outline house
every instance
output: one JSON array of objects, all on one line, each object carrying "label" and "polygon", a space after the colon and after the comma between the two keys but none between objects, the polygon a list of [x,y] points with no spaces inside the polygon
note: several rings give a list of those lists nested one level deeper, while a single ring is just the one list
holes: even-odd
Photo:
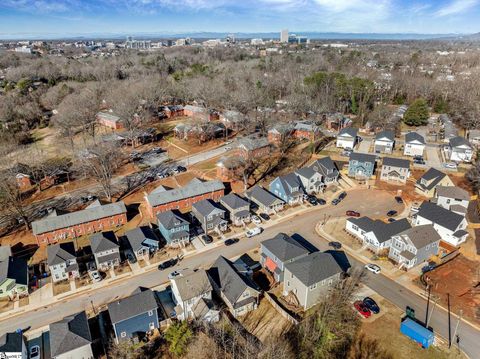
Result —
[{"label": "house", "polygon": [[201,143],[212,139],[220,137],[225,136],[227,130],[222,123],[204,122],[200,123],[178,123],[174,128],[174,134],[177,138],[185,140],[192,138],[198,139]]},{"label": "house", "polygon": [[258,206],[258,209],[262,212],[269,214],[274,214],[284,209],[285,202],[272,194],[259,185],[256,185],[250,189],[246,193],[246,197]]},{"label": "house", "polygon": [[394,132],[389,130],[385,130],[378,133],[375,138],[374,149],[375,153],[384,153],[391,154],[393,151],[395,143],[395,137]]},{"label": "house", "polygon": [[261,253],[260,262],[263,268],[267,269],[273,276],[276,282],[282,282],[285,265],[308,255],[310,252],[296,240],[284,233],[280,233],[268,240],[261,242]]},{"label": "house", "polygon": [[238,271],[232,262],[220,255],[213,265],[207,272],[211,281],[213,289],[216,293],[224,302],[233,316],[236,317],[244,315],[257,308],[260,294],[260,290],[254,282],[248,276],[238,272]]},{"label": "house", "polygon": [[231,193],[227,195],[220,198],[220,204],[226,209],[228,213],[228,217],[234,226],[242,226],[250,222],[251,215],[250,214],[250,203],[246,200],[235,193]]},{"label": "house", "polygon": [[333,161],[330,157],[325,157],[315,161],[310,167],[315,171],[321,174],[324,186],[328,187],[333,184],[337,184],[339,176],[339,171],[337,167]]},{"label": "house", "polygon": [[410,161],[408,160],[397,158],[384,157],[383,159],[381,171],[380,176],[380,180],[388,182],[393,182],[398,183],[405,184],[410,175]]},{"label": "house", "polygon": [[105,271],[117,266],[120,264],[120,259],[119,246],[116,237],[114,233],[110,231],[111,232],[104,232],[95,234],[91,236],[90,240],[92,253],[93,253],[97,269]]},{"label": "house", "polygon": [[154,292],[149,289],[139,287],[128,297],[109,303],[107,307],[114,331],[115,335],[115,340],[117,343],[137,338],[142,339],[147,333],[159,328],[159,323],[158,304]]},{"label": "house", "polygon": [[87,317],[85,312],[83,310],[82,312],[68,316],[57,322],[50,324],[49,329],[50,352],[52,359],[73,359],[75,358],[90,359],[94,358],[92,350],[92,339]]},{"label": "house", "polygon": [[433,256],[438,255],[440,241],[441,237],[437,232],[432,225],[421,225],[409,229],[392,237],[391,244],[388,257],[407,270],[428,260]]},{"label": "house", "polygon": [[469,141],[464,138],[460,136],[450,138],[449,145],[447,151],[448,157],[450,161],[459,162],[471,162],[473,155],[473,148]]},{"label": "house", "polygon": [[336,143],[336,147],[347,149],[352,149],[352,151],[357,143],[358,137],[358,128],[348,127],[346,128],[341,129],[337,136]]},{"label": "house", "polygon": [[424,137],[416,132],[410,132],[405,135],[405,139],[404,154],[406,156],[413,156],[411,157],[418,156],[423,156],[426,144]]},{"label": "house", "polygon": [[268,131],[267,138],[268,138],[268,142],[277,146],[281,144],[288,138],[289,138],[292,133],[293,129],[293,125],[286,123],[281,123],[276,125]]},{"label": "house", "polygon": [[435,203],[440,206],[444,208],[463,215],[466,215],[468,207],[470,201],[470,197],[469,193],[465,190],[459,187],[455,186],[437,186],[435,192]]},{"label": "house", "polygon": [[172,105],[168,106],[164,106],[160,108],[160,110],[166,118],[170,119],[184,115],[184,110],[183,106],[177,105]]},{"label": "house", "polygon": [[109,112],[101,111],[96,114],[96,119],[99,124],[112,129],[115,130],[119,130],[124,128],[123,122],[122,121],[119,116],[116,115],[111,112]]},{"label": "house", "polygon": [[246,121],[246,119],[244,115],[237,111],[235,111],[229,110],[220,115],[220,121],[222,121],[226,128],[230,129],[237,130],[241,129],[244,125]]},{"label": "house", "polygon": [[310,141],[315,141],[321,134],[320,128],[314,124],[309,122],[303,121],[299,121],[294,125],[293,130],[293,136],[294,138],[302,140],[302,139]]},{"label": "house", "polygon": [[466,241],[468,235],[467,228],[467,219],[462,215],[446,209],[436,204],[430,202],[424,201],[420,207],[415,219],[414,220],[414,225],[418,226],[419,225],[432,224],[435,229],[439,234],[442,240],[454,246],[457,246]]},{"label": "house", "polygon": [[28,295],[28,280],[29,278],[27,261],[22,258],[13,257],[9,256],[0,262],[0,298],[8,298],[12,299]]},{"label": "house", "polygon": [[73,279],[80,276],[75,250],[73,242],[66,242],[66,243],[47,245],[47,262],[53,282],[56,282],[68,279]]},{"label": "house", "polygon": [[376,157],[377,156],[363,153],[351,153],[349,160],[348,175],[353,178],[361,180],[368,179],[374,175],[376,163]]},{"label": "house", "polygon": [[415,185],[415,191],[418,193],[430,198],[435,195],[435,191],[438,186],[454,186],[452,180],[444,173],[434,168],[430,168],[418,179]]},{"label": "house", "polygon": [[362,217],[358,218],[348,218],[346,222],[346,231],[354,236],[363,242],[363,246],[376,253],[380,253],[390,248],[392,236],[411,228],[411,226],[407,219],[404,218],[390,223],[386,223],[380,220],[373,220],[368,217]]},{"label": "house", "polygon": [[186,186],[174,189],[166,189],[163,187],[158,188],[145,197],[147,205],[147,209],[151,217],[155,217],[159,213],[171,210],[187,210],[195,203],[205,199],[212,199],[210,200],[218,201],[224,194],[225,187],[222,182],[216,180],[204,182],[197,178],[193,178]]},{"label": "house", "polygon": [[61,240],[68,239],[116,228],[127,223],[127,211],[124,203],[121,201],[114,203],[102,205],[98,200],[82,210],[65,214],[58,214],[54,212],[47,217],[33,222],[32,227],[33,232],[39,245],[50,243],[55,243]]},{"label": "house", "polygon": [[207,109],[203,107],[192,105],[188,105],[184,106],[184,116],[193,117],[200,119],[202,119],[207,121],[211,120],[209,118]]},{"label": "house", "polygon": [[244,171],[246,163],[243,157],[236,156],[232,156],[228,157],[222,157],[216,164],[216,175],[217,179],[223,182],[229,182],[237,180],[243,180],[244,175]]},{"label": "house", "polygon": [[30,176],[26,174],[20,173],[18,173],[15,177],[17,186],[21,192],[27,192],[33,189],[33,184]]},{"label": "house", "polygon": [[236,151],[239,156],[246,160],[253,159],[261,158],[270,155],[270,143],[266,137],[246,137],[240,140]]},{"label": "house", "polygon": [[227,222],[225,219],[225,211],[217,206],[213,201],[207,199],[194,203],[192,206],[192,214],[200,223],[205,234],[218,230],[221,231],[225,231],[227,228]]},{"label": "house", "polygon": [[159,240],[153,231],[151,227],[147,226],[143,226],[132,229],[126,232],[124,236],[128,244],[129,249],[130,249],[138,260],[143,259],[149,259],[151,253],[157,252],[160,247]]},{"label": "house", "polygon": [[283,296],[293,295],[296,300],[297,304],[305,310],[309,309],[320,301],[336,283],[342,279],[343,269],[331,253],[321,252],[315,252],[286,264],[283,280]]},{"label": "house", "polygon": [[294,205],[299,204],[303,202],[305,193],[304,194],[302,183],[298,177],[293,173],[289,173],[289,174],[282,176],[277,177],[270,183],[269,187],[269,191],[281,199],[285,202],[290,205]]},{"label": "house", "polygon": [[300,181],[302,188],[305,193],[310,194],[318,193],[322,192],[325,186],[322,180],[322,175],[311,167],[304,167],[294,171]]},{"label": "house", "polygon": [[21,332],[8,332],[0,335],[0,357],[7,359],[29,359],[26,342],[25,338]]},{"label": "house", "polygon": [[193,319],[204,320],[208,322],[215,322],[219,320],[219,311],[215,309],[212,300],[212,291],[213,289],[206,271],[201,269],[187,273],[184,273],[171,279],[171,285],[174,301],[176,304],[175,310],[177,319],[182,320]]},{"label": "house", "polygon": [[157,214],[157,221],[159,230],[163,237],[166,241],[167,245],[173,247],[182,247],[186,245],[190,242],[190,223],[185,219],[183,217],[180,212],[170,210],[168,211]]},{"label": "house", "polygon": [[352,125],[352,120],[341,113],[327,113],[322,115],[322,120],[325,124],[327,128],[327,129],[334,130],[340,130],[346,127],[348,127]]}]

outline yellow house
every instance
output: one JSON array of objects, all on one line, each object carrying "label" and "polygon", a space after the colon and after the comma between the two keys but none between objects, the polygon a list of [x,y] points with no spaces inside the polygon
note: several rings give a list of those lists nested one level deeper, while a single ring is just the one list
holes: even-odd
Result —
[{"label": "yellow house", "polygon": [[430,168],[429,170],[424,173],[422,177],[417,180],[415,187],[415,191],[420,194],[426,197],[430,198],[434,197],[435,193],[435,189],[439,186],[454,186],[454,185],[450,178],[444,173],[434,168]]}]

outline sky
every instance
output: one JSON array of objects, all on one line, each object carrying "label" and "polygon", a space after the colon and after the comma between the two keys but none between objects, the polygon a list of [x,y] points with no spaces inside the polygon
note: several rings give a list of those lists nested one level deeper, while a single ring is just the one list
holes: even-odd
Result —
[{"label": "sky", "polygon": [[15,35],[86,35],[94,33],[115,34],[156,33],[168,34],[205,31],[214,32],[278,32],[283,28],[287,28],[292,32],[403,33],[440,34],[454,33],[463,34],[480,32],[480,0],[0,0],[0,38],[6,38]]}]

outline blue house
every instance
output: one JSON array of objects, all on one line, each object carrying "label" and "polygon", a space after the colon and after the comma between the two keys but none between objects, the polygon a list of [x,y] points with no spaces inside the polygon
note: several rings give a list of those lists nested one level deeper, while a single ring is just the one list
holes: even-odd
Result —
[{"label": "blue house", "polygon": [[108,304],[108,310],[115,334],[115,339],[117,343],[135,338],[141,339],[147,333],[159,328],[158,305],[155,295],[150,289],[137,288],[129,297]]},{"label": "blue house", "polygon": [[377,156],[363,153],[351,153],[349,161],[348,176],[358,179],[367,179],[373,176],[375,169],[376,161],[376,157]]},{"label": "blue house", "polygon": [[289,174],[282,176],[277,177],[270,183],[269,187],[269,191],[290,205],[302,203],[305,193],[304,194],[302,183],[295,173],[289,173]]},{"label": "blue house", "polygon": [[162,235],[165,239],[168,245],[173,247],[184,246],[189,243],[190,237],[190,223],[181,216],[180,212],[171,210],[169,211],[160,213],[157,215],[157,219],[159,230]]}]

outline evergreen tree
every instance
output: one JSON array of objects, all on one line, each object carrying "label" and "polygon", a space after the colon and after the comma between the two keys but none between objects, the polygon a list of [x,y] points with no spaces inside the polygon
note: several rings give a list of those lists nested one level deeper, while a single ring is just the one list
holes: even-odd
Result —
[{"label": "evergreen tree", "polygon": [[428,106],[424,99],[417,99],[411,104],[407,110],[404,115],[403,121],[408,125],[413,126],[420,126],[428,124],[429,113]]}]

